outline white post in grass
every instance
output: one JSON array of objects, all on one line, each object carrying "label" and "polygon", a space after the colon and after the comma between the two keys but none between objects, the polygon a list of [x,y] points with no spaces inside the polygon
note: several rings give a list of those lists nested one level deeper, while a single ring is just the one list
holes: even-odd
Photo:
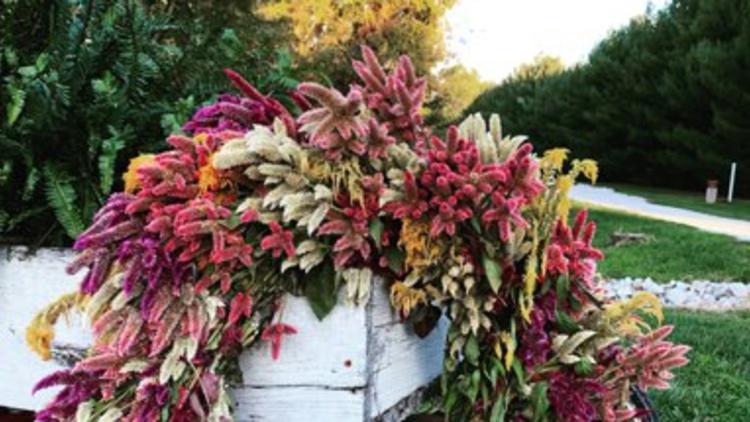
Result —
[{"label": "white post in grass", "polygon": [[729,184],[727,198],[727,203],[732,203],[735,184],[736,172],[736,162],[732,162],[731,166]]}]

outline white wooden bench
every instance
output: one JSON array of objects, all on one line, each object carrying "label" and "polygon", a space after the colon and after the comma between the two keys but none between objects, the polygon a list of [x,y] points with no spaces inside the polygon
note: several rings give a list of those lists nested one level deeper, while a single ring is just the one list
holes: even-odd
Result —
[{"label": "white wooden bench", "polygon": [[[442,353],[447,324],[443,319],[426,339],[419,339],[407,325],[401,324],[390,308],[384,287],[378,285],[368,305],[356,307],[339,304],[323,322],[318,321],[304,299],[288,296],[284,320],[299,330],[297,335],[285,337],[280,360],[272,361],[267,344],[261,344],[242,355],[240,360],[244,382],[234,390],[237,421],[337,421],[400,420],[415,400],[408,399],[423,386],[437,377],[442,369]],[[47,362],[41,361],[27,349],[24,339],[25,328],[37,310],[63,293],[75,290],[81,275],[71,277],[63,269],[74,253],[63,249],[42,249],[30,256],[23,247],[0,248],[0,406],[22,409],[37,409],[53,397],[54,390],[40,392],[33,396],[29,393],[35,382],[64,364],[67,352],[83,349],[90,340],[87,328],[77,316],[59,324],[53,347],[55,358]]]}]

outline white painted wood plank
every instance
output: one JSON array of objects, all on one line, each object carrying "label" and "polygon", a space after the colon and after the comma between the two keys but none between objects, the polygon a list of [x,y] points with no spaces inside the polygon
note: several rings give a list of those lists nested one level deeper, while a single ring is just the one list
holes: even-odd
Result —
[{"label": "white painted wood plank", "polygon": [[260,388],[241,387],[235,390],[236,407],[235,418],[241,422],[249,421],[288,422],[363,422],[365,394],[363,390],[327,389],[314,386],[292,386],[290,387]]},{"label": "white painted wood plank", "polygon": [[376,290],[373,299],[373,322],[378,321],[379,325],[373,325],[371,336],[371,349],[370,353],[372,369],[370,375],[368,405],[370,417],[374,417],[382,413],[421,387],[428,384],[442,373],[443,351],[448,325],[448,318],[442,317],[431,333],[423,339],[417,336],[409,324],[403,324],[394,319],[384,290]]},{"label": "white painted wood plank", "polygon": [[244,384],[253,386],[292,385],[317,385],[335,387],[364,387],[367,379],[367,341],[366,310],[365,306],[353,307],[340,302],[322,322],[318,320],[305,299],[288,295],[284,300],[283,322],[292,325],[298,330],[298,334],[284,337],[279,361],[273,361],[270,354],[270,346],[262,342],[241,356],[240,364],[243,371]]}]

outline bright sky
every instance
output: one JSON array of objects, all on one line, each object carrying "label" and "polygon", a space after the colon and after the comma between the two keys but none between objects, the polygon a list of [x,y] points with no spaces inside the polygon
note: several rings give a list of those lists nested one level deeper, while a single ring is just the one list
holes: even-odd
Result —
[{"label": "bright sky", "polygon": [[650,2],[657,10],[668,4],[669,0],[460,0],[448,13],[449,34],[447,40],[449,51],[464,66],[476,69],[484,80],[498,82],[505,78],[514,68],[523,63],[531,61],[537,54],[542,53],[560,57],[567,66],[585,60],[592,48],[612,30],[626,25],[632,17],[644,14]]}]

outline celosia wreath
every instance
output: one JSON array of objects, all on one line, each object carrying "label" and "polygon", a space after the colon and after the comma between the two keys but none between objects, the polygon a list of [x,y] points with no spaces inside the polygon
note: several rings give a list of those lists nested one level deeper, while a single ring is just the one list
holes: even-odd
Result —
[{"label": "celosia wreath", "polygon": [[569,227],[567,193],[579,173],[595,180],[596,164],[589,160],[566,162],[567,150],[555,149],[536,157],[523,138],[502,138],[499,119],[494,115],[488,126],[480,116],[472,116],[459,127],[450,127],[444,140],[432,135],[420,115],[426,80],[415,75],[409,58],[403,56],[389,75],[369,48],[363,48],[364,60],[353,65],[362,82],[344,93],[313,83],[302,83],[291,96],[301,113],[297,117],[277,100],[263,95],[234,72],[226,72],[243,96],[222,95],[217,103],[200,109],[183,129],[192,136],[170,136],[169,151],[135,158],[124,176],[125,191],[111,196],[73,246],[80,253],[67,271],[87,270],[78,293],[65,296],[39,314],[26,333],[31,348],[48,358],[56,318],[78,304],[91,321],[94,341],[86,356],[71,369],[59,371],[41,380],[35,389],[64,386],[55,399],[36,415],[40,421],[157,421],[232,420],[228,378],[238,373],[237,354],[259,341],[270,342],[273,356],[278,356],[283,337],[297,332],[282,320],[283,293],[305,294],[320,319],[335,306],[339,288],[351,303],[367,302],[373,282],[386,284],[395,310],[424,334],[443,312],[451,321],[447,338],[440,410],[451,420],[578,421],[620,421],[639,417],[629,398],[631,386],[666,388],[672,368],[686,364],[687,347],[665,341],[671,327],[650,328],[662,318],[657,299],[643,294],[623,303],[603,302],[595,271],[602,254],[591,245],[595,227],[582,212]]}]

